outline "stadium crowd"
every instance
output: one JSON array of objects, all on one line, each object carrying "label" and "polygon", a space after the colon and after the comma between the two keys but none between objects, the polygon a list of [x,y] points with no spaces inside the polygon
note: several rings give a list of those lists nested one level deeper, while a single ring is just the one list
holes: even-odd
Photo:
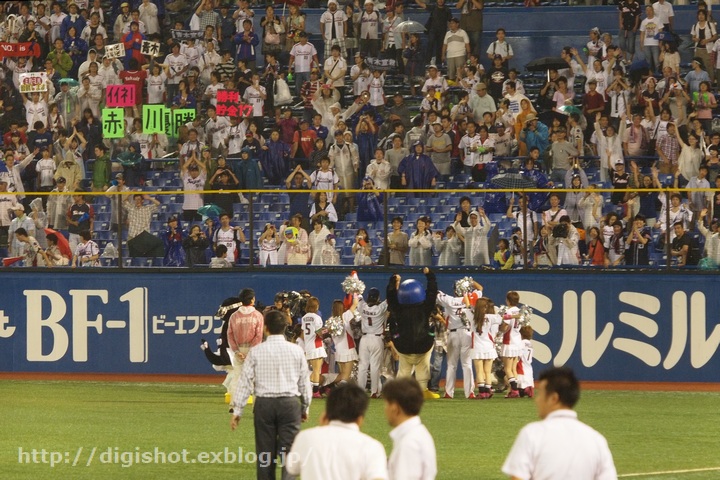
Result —
[{"label": "stadium crowd", "polygon": [[[185,2],[76,0],[67,2],[4,1],[0,39],[3,50],[1,91],[4,164],[0,165],[0,254],[7,265],[90,266],[111,264],[119,253],[167,266],[230,266],[248,261],[242,250],[248,242],[259,265],[296,264],[482,265],[506,269],[528,266],[698,265],[715,269],[720,259],[718,224],[720,191],[720,134],[714,128],[716,53],[720,48],[715,21],[702,0],[691,32],[675,32],[673,6],[664,0],[643,7],[631,0],[618,4],[619,32],[590,31],[587,44],[563,48],[557,60],[537,66],[538,74],[513,68],[513,48],[501,26],[488,46],[481,45],[483,1],[387,3],[379,10],[373,0],[340,4],[331,0],[319,19],[320,36],[308,33],[303,4],[292,2],[260,11],[246,0]],[[429,11],[426,25],[405,20],[405,7]],[[693,49],[692,65],[681,65],[678,49]],[[147,196],[168,187],[185,194]],[[117,86],[124,86],[123,107],[107,107],[119,101]],[[226,193],[237,189],[267,192],[257,195]],[[460,187],[475,190],[464,197],[451,192]],[[531,192],[535,188],[558,188],[558,193]],[[277,187],[299,193],[271,194]],[[84,198],[87,191],[107,194]],[[386,188],[411,191],[389,194]],[[41,196],[24,192],[53,192]]]}]

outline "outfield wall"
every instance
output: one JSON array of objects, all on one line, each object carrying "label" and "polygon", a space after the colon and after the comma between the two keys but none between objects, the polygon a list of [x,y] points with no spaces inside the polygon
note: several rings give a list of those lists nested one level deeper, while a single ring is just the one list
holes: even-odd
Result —
[{"label": "outfield wall", "polygon": [[[220,330],[220,320],[212,316],[221,302],[245,287],[253,287],[260,302],[269,304],[277,291],[309,289],[320,299],[322,312],[327,316],[331,301],[342,296],[340,284],[348,272],[336,270],[246,272],[237,270],[228,272],[106,271],[99,269],[73,273],[41,271],[3,271],[0,293],[0,372],[72,372],[200,374],[213,372],[198,346],[202,337],[213,343]],[[472,276],[485,286],[485,294],[501,303],[507,290],[518,290],[522,301],[534,309],[536,372],[543,364],[570,365],[586,380],[613,381],[720,382],[718,347],[720,342],[720,279],[719,275],[569,271],[525,273],[479,272]],[[360,272],[367,286],[377,286],[384,293],[389,275],[383,272]],[[440,289],[450,293],[454,281],[467,273],[438,273]],[[413,271],[402,276],[423,279],[422,275]]]}]

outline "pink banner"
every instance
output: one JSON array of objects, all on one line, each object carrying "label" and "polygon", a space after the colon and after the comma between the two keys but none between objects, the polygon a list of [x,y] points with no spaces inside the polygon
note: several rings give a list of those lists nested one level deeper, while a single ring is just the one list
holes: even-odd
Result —
[{"label": "pink banner", "polygon": [[122,85],[108,85],[106,89],[106,107],[133,107],[136,103],[136,84],[124,84]]}]

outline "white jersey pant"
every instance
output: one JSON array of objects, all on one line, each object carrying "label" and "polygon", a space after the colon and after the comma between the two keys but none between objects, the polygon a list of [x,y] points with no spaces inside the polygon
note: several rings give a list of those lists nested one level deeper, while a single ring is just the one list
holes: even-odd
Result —
[{"label": "white jersey pant", "polygon": [[279,264],[278,263],[278,251],[276,250],[269,251],[265,250],[260,250],[259,255],[259,266],[275,265]]},{"label": "white jersey pant", "polygon": [[447,353],[447,365],[445,391],[448,396],[453,397],[454,395],[456,374],[458,361],[460,361],[463,375],[463,381],[465,397],[469,397],[473,391],[474,387],[474,382],[472,364],[471,331],[461,328],[454,331],[448,332]]},{"label": "white jersey pant", "polygon": [[368,370],[369,368],[371,383],[371,394],[380,394],[382,385],[381,386],[380,377],[384,348],[383,340],[381,336],[373,334],[364,334],[360,342],[359,349],[358,380],[358,384],[364,389],[367,380]]}]

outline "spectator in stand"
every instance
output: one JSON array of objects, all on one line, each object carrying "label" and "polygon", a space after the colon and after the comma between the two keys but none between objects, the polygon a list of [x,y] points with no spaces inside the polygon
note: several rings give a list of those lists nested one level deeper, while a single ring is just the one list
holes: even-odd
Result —
[{"label": "spectator in stand", "polygon": [[[301,164],[298,163],[294,169],[285,180],[285,185],[288,190],[308,190],[312,184],[312,181],[302,168]],[[289,197],[290,202],[289,209],[290,218],[300,213],[301,218],[307,218],[309,213],[309,193],[290,193]]]},{"label": "spectator in stand", "polygon": [[450,8],[445,4],[445,0],[437,0],[435,5],[429,4],[421,0],[415,0],[416,4],[427,11],[429,19],[426,24],[428,43],[427,41],[426,59],[426,63],[434,64],[441,60],[443,41],[448,29],[448,24],[452,16]]},{"label": "spectator in stand", "polygon": [[387,243],[387,247],[389,254],[387,257],[389,265],[405,265],[405,256],[407,253],[409,248],[408,243],[408,234],[402,231],[403,222],[401,217],[394,217],[392,220],[392,231],[388,236]]},{"label": "spectator in stand", "polygon": [[[86,202],[84,195],[78,194],[74,194],[73,199],[74,203],[69,207],[66,213],[66,220],[68,225],[69,237],[69,243],[71,251],[75,251],[76,247],[80,242],[80,232],[85,231],[93,231],[94,219],[94,208]],[[32,230],[34,233],[34,225]]]},{"label": "spectator in stand", "polygon": [[324,58],[329,58],[331,55],[331,47],[336,44],[341,48],[343,58],[347,57],[347,53],[345,43],[345,39],[347,32],[347,25],[348,19],[344,11],[338,9],[338,4],[336,0],[329,0],[327,4],[328,10],[323,13],[320,18],[320,28],[324,44]]},{"label": "spectator in stand", "polygon": [[[401,177],[401,184],[403,188],[412,189],[430,189],[434,187],[440,174],[430,158],[424,154],[424,149],[421,142],[414,142],[412,149],[412,153],[402,160],[398,168],[398,172]],[[430,194],[424,193],[408,193],[409,197],[426,197]]]},{"label": "spectator in stand", "polygon": [[171,216],[167,222],[167,229],[159,233],[165,245],[165,255],[163,261],[163,266],[182,267],[186,265],[186,253],[183,246],[184,240],[188,237],[187,232],[179,224],[177,216]]},{"label": "spectator in stand", "polygon": [[[188,191],[199,191],[203,190],[207,174],[207,166],[195,156],[195,151],[190,158],[181,167],[181,175],[183,182],[183,190]],[[185,193],[183,203],[183,220],[188,222],[202,220],[202,216],[196,212],[203,204],[202,195],[195,193]]]},{"label": "spectator in stand", "polygon": [[[295,43],[290,52],[289,68],[291,73],[293,73],[295,81],[295,90],[299,96],[304,83],[311,81],[310,74],[313,69],[313,65],[319,65],[317,51],[313,44],[309,43],[307,33],[301,30],[298,34],[299,42]],[[308,92],[310,97],[315,92]]]},{"label": "spectator in stand", "polygon": [[649,65],[651,72],[656,72],[660,66],[659,53],[659,41],[655,36],[664,28],[659,19],[655,15],[654,5],[647,5],[645,9],[646,13],[646,18],[641,23],[639,28],[640,32],[640,45],[643,50],[645,58]]},{"label": "spectator in stand", "polygon": [[676,222],[673,227],[675,237],[672,241],[670,256],[677,258],[677,266],[681,267],[686,266],[696,266],[699,261],[699,248],[697,242],[685,228],[682,222]]}]

